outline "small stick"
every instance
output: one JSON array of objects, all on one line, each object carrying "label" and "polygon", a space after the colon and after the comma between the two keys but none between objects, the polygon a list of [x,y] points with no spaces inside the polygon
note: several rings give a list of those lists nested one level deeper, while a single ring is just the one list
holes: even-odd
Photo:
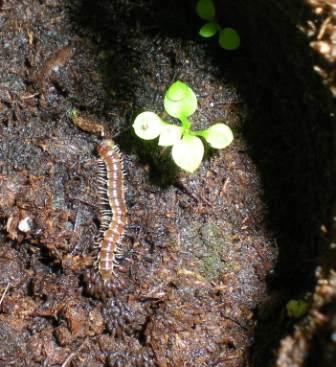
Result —
[{"label": "small stick", "polygon": [[39,95],[41,93],[36,93],[28,95],[24,96],[21,96],[20,98],[21,100],[25,100],[33,98]]},{"label": "small stick", "polygon": [[0,302],[0,307],[2,303],[9,288],[10,284],[10,282],[8,282],[6,287],[1,297]]},{"label": "small stick", "polygon": [[87,342],[87,339],[85,339],[78,349],[77,351],[70,353],[70,354],[63,363],[61,367],[66,367],[73,358],[77,355]]}]

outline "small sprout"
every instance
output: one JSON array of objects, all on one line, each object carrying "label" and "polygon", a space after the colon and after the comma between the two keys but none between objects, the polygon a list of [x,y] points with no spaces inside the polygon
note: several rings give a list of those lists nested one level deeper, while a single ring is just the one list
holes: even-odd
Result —
[{"label": "small sprout", "polygon": [[161,130],[163,126],[162,121],[159,116],[154,113],[149,111],[144,112],[139,114],[136,118],[133,124],[133,128],[134,128],[136,135],[145,140],[150,140],[154,139],[160,135]]},{"label": "small sprout", "polygon": [[220,31],[219,36],[219,43],[221,47],[227,50],[234,50],[240,47],[240,38],[237,32],[232,28],[225,28]]},{"label": "small sprout", "polygon": [[295,300],[293,299],[289,301],[286,306],[288,316],[292,318],[300,318],[306,314],[308,307],[307,302],[306,302],[303,300]]},{"label": "small sprout", "polygon": [[180,119],[181,126],[174,125],[162,120],[159,116],[152,112],[146,111],[139,114],[134,121],[133,126],[136,135],[145,140],[151,140],[159,137],[158,145],[166,147],[172,146],[172,157],[175,163],[181,168],[188,172],[192,173],[200,166],[204,153],[204,148],[202,140],[198,137],[202,137],[208,142],[210,146],[216,149],[222,149],[228,146],[233,140],[233,135],[231,129],[226,125],[222,123],[215,124],[204,130],[194,131],[191,130],[192,123],[187,118],[197,110],[197,97],[190,87],[181,81],[176,81],[167,90],[164,97],[164,105],[166,112],[171,116]]},{"label": "small sprout", "polygon": [[74,119],[78,117],[78,110],[75,108],[71,108],[73,109],[68,110],[68,115],[70,119]]},{"label": "small sprout", "polygon": [[209,38],[214,36],[217,32],[219,33],[218,40],[219,45],[224,49],[229,50],[234,50],[240,47],[240,38],[238,32],[232,28],[222,28],[216,19],[216,13],[215,6],[212,0],[199,0],[196,5],[196,12],[201,19],[209,21],[201,27],[199,31],[199,35],[205,38]]},{"label": "small sprout", "polygon": [[211,21],[215,19],[215,8],[214,4],[212,0],[199,0],[196,5],[196,11],[200,18],[206,20]]}]

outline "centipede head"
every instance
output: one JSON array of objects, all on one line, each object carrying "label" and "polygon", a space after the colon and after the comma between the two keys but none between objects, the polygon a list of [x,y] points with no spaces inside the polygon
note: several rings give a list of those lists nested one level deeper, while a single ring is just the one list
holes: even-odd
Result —
[{"label": "centipede head", "polygon": [[99,155],[99,156],[103,158],[106,157],[111,150],[116,148],[116,144],[114,143],[112,139],[104,139],[98,144],[97,148],[97,152]]}]

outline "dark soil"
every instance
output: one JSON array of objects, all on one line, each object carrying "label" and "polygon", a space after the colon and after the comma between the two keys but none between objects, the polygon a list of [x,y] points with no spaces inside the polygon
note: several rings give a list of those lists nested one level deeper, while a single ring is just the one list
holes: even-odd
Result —
[{"label": "dark soil", "polygon": [[[221,51],[215,42],[199,40],[196,32],[200,23],[193,12],[193,2],[127,1],[8,0],[0,3],[1,44],[0,53],[0,181],[0,342],[0,366],[161,366],[218,366],[233,367],[266,365],[281,336],[293,326],[284,313],[287,299],[304,293],[313,283],[315,269],[321,255],[320,225],[326,223],[333,167],[329,159],[332,150],[329,94],[313,72],[310,54],[294,25],[303,6],[300,1],[292,2],[289,14],[279,12],[274,4],[257,1],[252,7],[228,1],[224,10],[220,8],[221,20],[240,29],[243,44],[239,51],[232,53]],[[200,169],[191,176],[174,168],[169,150],[160,150],[154,142],[142,142],[133,133],[131,127],[135,115],[144,108],[162,114],[164,90],[175,80],[183,80],[197,93],[199,108],[193,119],[195,130],[223,120],[232,128],[235,138],[233,144],[223,151],[207,151]],[[123,153],[125,163],[129,228],[123,242],[125,257],[111,282],[103,284],[95,267],[99,240],[99,219],[96,146],[100,138],[75,126],[68,115],[75,108],[80,116],[103,126],[107,136],[113,137]],[[254,39],[256,18],[262,28],[258,42]],[[275,27],[269,24],[280,14]]]}]

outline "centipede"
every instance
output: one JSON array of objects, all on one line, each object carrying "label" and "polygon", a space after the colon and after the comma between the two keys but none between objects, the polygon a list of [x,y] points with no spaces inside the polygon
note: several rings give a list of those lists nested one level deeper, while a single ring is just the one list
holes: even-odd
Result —
[{"label": "centipede", "polygon": [[115,270],[123,257],[124,253],[121,246],[121,242],[124,236],[126,224],[127,224],[125,194],[123,159],[120,151],[117,145],[110,139],[104,139],[97,145],[97,152],[99,156],[98,165],[99,169],[98,178],[100,186],[101,218],[100,229],[102,233],[102,239],[100,243],[100,248],[98,258],[98,271],[104,282],[109,281],[116,274]]}]

